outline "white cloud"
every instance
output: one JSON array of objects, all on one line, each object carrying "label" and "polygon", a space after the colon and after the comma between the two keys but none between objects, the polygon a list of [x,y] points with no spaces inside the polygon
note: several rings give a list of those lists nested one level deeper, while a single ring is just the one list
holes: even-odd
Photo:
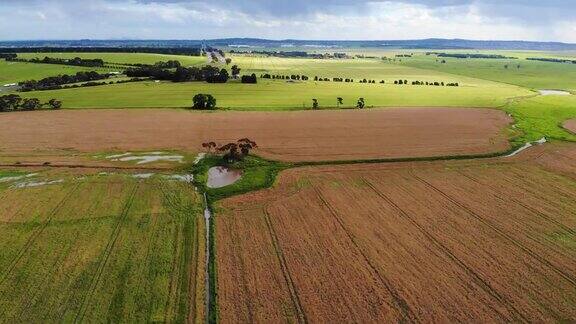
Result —
[{"label": "white cloud", "polygon": [[[560,14],[559,6],[566,5],[566,11],[571,12],[573,7],[563,0],[555,0],[553,7],[530,1],[512,0],[501,5],[496,0],[438,0],[434,1],[418,0],[373,1],[329,0],[275,0],[225,0],[216,2],[181,0],[139,0],[94,0],[89,2],[65,0],[3,0],[0,4],[0,40],[21,39],[136,38],[187,39],[242,37],[321,39],[375,39],[456,38],[510,40],[553,40],[576,42],[576,22],[570,14]],[[541,23],[527,18],[538,13],[545,18]]]}]

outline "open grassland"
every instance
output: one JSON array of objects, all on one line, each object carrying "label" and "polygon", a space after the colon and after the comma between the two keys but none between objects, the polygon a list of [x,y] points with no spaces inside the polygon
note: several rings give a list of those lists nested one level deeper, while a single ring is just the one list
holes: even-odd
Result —
[{"label": "open grassland", "polygon": [[441,162],[308,168],[286,171],[273,189],[228,199],[219,206],[216,224],[219,317],[222,323],[270,321],[275,322],[395,322],[404,320],[418,322],[516,322],[569,322],[576,319],[576,203],[573,198],[576,194],[576,146],[567,144],[543,145],[513,159],[498,159],[491,161]]},{"label": "open grassland", "polygon": [[[42,98],[58,98],[64,101],[64,108],[146,108],[169,107],[191,107],[192,97],[198,93],[210,93],[217,98],[219,107],[240,110],[292,110],[312,107],[312,98],[319,99],[321,108],[337,107],[336,97],[344,98],[344,107],[354,107],[359,97],[364,97],[368,106],[458,106],[495,107],[504,104],[508,98],[528,95],[532,92],[517,87],[463,76],[387,63],[379,59],[320,60],[280,58],[246,55],[232,56],[233,64],[237,64],[244,74],[302,75],[310,76],[310,81],[298,82],[276,81],[260,79],[258,85],[247,85],[234,81],[224,84],[190,83],[177,84],[166,82],[157,83],[149,82],[38,92],[31,93],[26,95]],[[112,54],[94,53],[89,55],[81,53],[66,53],[63,57],[72,57],[77,56],[89,58],[103,57],[106,61],[133,63],[153,63],[153,61],[175,59],[180,61],[185,65],[196,65],[205,62],[206,58],[198,57],[143,54]],[[399,79],[413,81],[459,83],[461,87],[407,86],[394,86],[393,81]],[[356,83],[324,82],[312,82],[315,76],[331,79],[337,77],[354,79]],[[388,84],[359,84],[360,79],[383,80]]]},{"label": "open grassland", "polygon": [[42,100],[56,98],[62,100],[65,108],[186,108],[192,106],[192,98],[195,94],[204,93],[212,94],[218,101],[218,107],[225,109],[240,110],[294,110],[311,109],[313,97],[319,100],[320,108],[337,108],[337,97],[344,98],[344,107],[355,107],[358,98],[365,98],[367,105],[376,107],[393,106],[437,106],[496,107],[505,104],[508,98],[529,95],[534,93],[517,87],[488,82],[482,85],[466,84],[456,87],[410,86],[350,83],[320,82],[311,81],[295,83],[283,81],[261,81],[255,85],[232,82],[226,84],[153,82],[143,82],[74,89],[34,92],[23,95],[29,97],[36,97]]},{"label": "open grassland", "polygon": [[1,156],[13,156],[21,162],[29,161],[25,157],[48,151],[64,153],[114,151],[120,153],[137,150],[178,150],[197,153],[203,142],[214,141],[223,144],[247,137],[257,142],[259,146],[257,154],[270,159],[295,162],[426,157],[456,155],[487,154],[509,150],[507,127],[511,121],[504,112],[491,109],[417,108],[363,110],[276,112],[235,112],[201,113],[178,110],[101,110],[20,112],[0,115]]},{"label": "open grassland", "polygon": [[[400,65],[453,74],[517,85],[532,89],[553,89],[576,90],[576,64],[568,64],[547,62],[533,61],[522,59],[469,59],[447,58],[437,57],[433,55],[418,54],[410,58],[402,58]],[[517,56],[518,53],[500,52],[495,51],[490,54],[500,54],[506,56]],[[537,52],[532,55],[525,55],[528,57],[550,57],[550,55],[542,55],[542,53]],[[441,63],[442,59],[446,61],[446,64]],[[504,67],[508,64],[508,70]],[[570,59],[576,59],[575,56]],[[516,67],[520,65],[519,69]]]},{"label": "open grassland", "polygon": [[27,59],[37,58],[41,59],[47,57],[65,59],[71,59],[77,57],[85,59],[103,59],[106,63],[125,64],[153,64],[160,61],[179,60],[184,66],[195,65],[207,62],[205,57],[188,56],[178,55],[153,54],[143,53],[19,53],[17,57]]},{"label": "open grassland", "polygon": [[18,189],[6,183],[0,186],[0,290],[0,316],[3,322],[168,322],[202,321],[203,316],[203,286],[204,274],[202,234],[204,230],[201,220],[201,201],[190,185],[157,179],[137,180],[128,175],[73,175],[53,172],[36,176],[63,179],[64,183]]},{"label": "open grassland", "polygon": [[[30,80],[37,80],[42,78],[64,74],[74,74],[80,71],[91,71],[96,70],[93,68],[79,67],[71,66],[48,64],[23,63],[19,62],[7,62],[4,60],[0,60],[0,87],[7,84]],[[99,72],[104,72],[108,69],[96,69]]]},{"label": "open grassland", "polygon": [[508,112],[513,115],[517,123],[517,127],[526,134],[519,139],[522,141],[533,141],[544,137],[562,140],[576,141],[576,135],[568,132],[563,126],[566,121],[576,117],[576,96],[540,96],[512,102],[504,108]]}]

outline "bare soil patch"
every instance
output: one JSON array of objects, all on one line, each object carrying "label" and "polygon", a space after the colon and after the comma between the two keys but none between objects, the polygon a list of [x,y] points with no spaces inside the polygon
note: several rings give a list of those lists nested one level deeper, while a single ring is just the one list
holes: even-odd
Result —
[{"label": "bare soil patch", "polygon": [[489,109],[419,108],[392,108],[360,111],[241,112],[196,113],[178,110],[114,110],[46,111],[0,114],[0,149],[3,154],[36,154],[40,152],[65,151],[95,152],[102,151],[160,150],[164,149],[198,151],[202,142],[213,140],[224,143],[248,136],[260,145],[259,155],[276,160],[293,161],[345,160],[480,154],[506,150],[510,147],[503,129],[512,121],[503,112]]},{"label": "bare soil patch", "polygon": [[572,119],[572,120],[567,121],[564,125],[565,128],[571,132],[575,134],[576,134],[576,119]]},{"label": "bare soil patch", "polygon": [[269,319],[287,322],[301,317],[310,322],[394,322],[404,320],[419,322],[532,322],[573,321],[576,317],[576,233],[576,162],[576,146],[572,144],[546,144],[509,159],[313,167],[290,170],[282,174],[277,185],[272,189],[232,198],[221,203],[223,208],[216,220],[216,230],[220,317],[223,323]]}]

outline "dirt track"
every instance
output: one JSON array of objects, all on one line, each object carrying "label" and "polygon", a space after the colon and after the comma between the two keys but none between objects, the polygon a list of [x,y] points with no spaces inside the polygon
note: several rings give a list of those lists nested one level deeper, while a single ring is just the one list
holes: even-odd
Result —
[{"label": "dirt track", "polygon": [[278,185],[271,189],[229,199],[223,203],[224,211],[217,219],[216,229],[220,316],[222,323],[264,321],[294,321],[299,317],[312,322],[397,322],[403,319],[413,322],[570,322],[576,320],[576,252],[574,248],[576,221],[576,145],[556,144],[536,147],[512,159],[314,167],[290,170],[281,175]]},{"label": "dirt track", "polygon": [[341,111],[261,112],[234,112],[198,113],[179,110],[78,110],[24,112],[0,114],[0,154],[18,153],[23,154],[68,150],[86,152],[170,149],[177,150],[198,151],[203,141],[216,141],[221,143],[246,137],[256,140],[261,148],[258,154],[273,159],[289,161],[347,160],[410,157],[422,157],[487,153],[506,150],[509,146],[503,129],[512,121],[502,112],[488,109],[412,108],[362,110]]},{"label": "dirt track", "polygon": [[573,133],[576,134],[576,119],[574,119],[567,121],[564,125],[564,127]]}]

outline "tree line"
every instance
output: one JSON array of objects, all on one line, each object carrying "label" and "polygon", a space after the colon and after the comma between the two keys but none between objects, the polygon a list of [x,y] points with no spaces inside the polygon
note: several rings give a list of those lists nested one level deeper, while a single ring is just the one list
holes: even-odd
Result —
[{"label": "tree line", "polygon": [[[6,61],[11,61],[29,63],[53,64],[64,65],[76,66],[91,67],[104,67],[106,63],[101,59],[84,59],[77,57],[71,59],[67,59],[48,57],[47,56],[42,59],[36,58],[28,59],[18,58],[16,54],[12,54],[17,57],[6,58]],[[5,55],[10,55],[9,53]]]},{"label": "tree line", "polygon": [[161,54],[175,55],[194,56],[201,56],[201,47],[81,47],[75,46],[77,47],[16,47],[4,48],[0,51],[4,53],[138,53]]},{"label": "tree line", "polygon": [[125,71],[125,74],[129,77],[147,77],[156,80],[160,80],[176,82],[203,81],[211,83],[226,83],[230,77],[229,72],[225,69],[220,69],[209,65],[201,68],[195,67],[188,67],[188,68],[180,66],[175,69],[171,69],[163,68],[155,65],[153,66],[146,66],[130,68]]},{"label": "tree line", "polygon": [[567,63],[576,64],[576,60],[565,59],[549,58],[527,58],[527,60],[540,61],[544,62],[559,63]]},{"label": "tree line", "polygon": [[[417,85],[436,86],[445,86],[458,87],[460,83],[454,82],[456,83],[447,83],[435,81],[433,82],[426,81],[428,82],[422,81],[413,81],[412,80],[411,85]],[[395,80],[394,83],[396,85],[408,85],[408,81],[406,80]]]},{"label": "tree line", "polygon": [[23,110],[28,111],[36,110],[44,108],[55,109],[60,109],[62,106],[62,102],[56,99],[52,99],[47,102],[43,103],[37,98],[23,98],[18,95],[14,94],[10,94],[8,95],[0,96],[0,112],[13,111]]},{"label": "tree line", "polygon": [[103,74],[93,71],[87,72],[81,71],[73,75],[60,75],[52,77],[48,77],[40,80],[34,80],[24,81],[19,83],[20,88],[19,91],[25,92],[39,90],[52,90],[61,89],[63,85],[82,82],[88,82],[107,79],[112,75],[107,73]]},{"label": "tree line", "polygon": [[477,59],[517,59],[517,57],[508,57],[503,55],[495,54],[490,54],[468,53],[452,53],[432,52],[427,52],[426,55],[435,55],[439,57],[449,58],[468,59],[466,58]]}]

